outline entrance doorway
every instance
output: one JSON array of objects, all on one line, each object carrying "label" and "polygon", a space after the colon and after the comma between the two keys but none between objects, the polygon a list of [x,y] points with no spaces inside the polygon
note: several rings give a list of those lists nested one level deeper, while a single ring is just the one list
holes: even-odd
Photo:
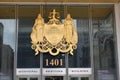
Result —
[{"label": "entrance doorway", "polygon": [[69,79],[67,80],[91,80],[90,77],[69,77]]},{"label": "entrance doorway", "polygon": [[41,80],[38,78],[33,78],[29,77],[31,78],[18,78],[18,80]]},{"label": "entrance doorway", "polygon": [[[61,76],[45,76],[42,80],[66,80],[65,77]],[[90,77],[69,77],[69,79],[67,80],[91,80]],[[18,80],[41,80],[40,78],[34,78],[28,77],[30,78],[25,78],[21,77],[23,78],[18,78]]]},{"label": "entrance doorway", "polygon": [[63,80],[63,76],[48,76],[44,78],[46,79],[44,80]]}]

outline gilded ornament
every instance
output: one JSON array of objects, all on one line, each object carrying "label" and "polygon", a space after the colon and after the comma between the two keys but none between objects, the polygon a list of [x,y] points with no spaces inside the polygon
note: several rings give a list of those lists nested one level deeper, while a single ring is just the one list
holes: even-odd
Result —
[{"label": "gilded ornament", "polygon": [[73,54],[73,50],[77,48],[78,37],[74,24],[73,20],[70,15],[69,13],[62,24],[62,22],[60,22],[59,17],[60,19],[59,13],[55,11],[55,8],[52,13],[51,11],[49,15],[50,20],[47,22],[49,23],[45,23],[43,18],[40,13],[37,18],[38,19],[36,19],[30,36],[32,41],[32,46],[31,46],[34,51],[35,51],[35,55],[38,55],[40,51],[41,52],[44,53],[48,52],[52,55],[55,56],[59,54],[60,52],[64,53],[68,53],[69,52],[72,56]]}]

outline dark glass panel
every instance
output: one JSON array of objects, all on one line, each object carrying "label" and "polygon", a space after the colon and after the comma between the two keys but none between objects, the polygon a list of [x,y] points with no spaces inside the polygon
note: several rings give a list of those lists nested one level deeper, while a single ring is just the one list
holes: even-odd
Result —
[{"label": "dark glass panel", "polygon": [[[73,16],[75,27],[76,25],[77,34],[78,32],[78,41],[77,48],[78,49],[74,50],[74,55],[72,56],[73,55],[69,55],[69,62],[68,60],[69,64],[68,65],[70,66],[68,67],[75,68],[82,68],[82,67],[86,68],[91,67],[91,63],[90,52],[90,44],[89,29],[89,17],[88,17],[89,15],[88,8],[89,10],[88,6],[69,6],[69,10],[72,14],[70,15]],[[79,13],[81,14],[78,16],[76,14],[76,16],[71,12],[72,10],[70,9],[73,9],[77,12],[74,14]],[[83,10],[85,11],[80,11]]]},{"label": "dark glass panel", "polygon": [[[40,55],[35,56],[34,52],[35,53],[33,49],[32,51],[31,44],[30,33],[31,35],[33,25],[36,17],[33,16],[37,16],[37,12],[35,12],[38,11],[38,6],[19,6],[18,11],[19,11],[18,15],[19,13],[18,18],[19,18],[18,21],[18,46],[17,61],[17,68],[39,68],[40,66]],[[29,11],[28,11],[29,9],[33,9],[37,10],[33,12],[31,11],[33,10]],[[32,13],[33,15],[30,14]],[[27,17],[24,17],[25,16]]]}]

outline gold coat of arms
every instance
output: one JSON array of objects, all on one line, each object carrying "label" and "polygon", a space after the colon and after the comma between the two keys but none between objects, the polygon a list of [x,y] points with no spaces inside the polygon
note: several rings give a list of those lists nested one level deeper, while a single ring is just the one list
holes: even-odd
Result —
[{"label": "gold coat of arms", "polygon": [[62,24],[62,22],[60,22],[59,17],[60,19],[59,13],[55,11],[55,8],[51,13],[50,11],[49,18],[50,18],[48,22],[46,23],[45,23],[43,18],[40,13],[35,21],[34,25],[32,29],[31,35],[30,35],[32,42],[32,48],[35,52],[35,55],[38,55],[39,52],[45,53],[48,52],[52,55],[55,56],[59,54],[60,52],[65,53],[71,53],[69,54],[73,55],[73,50],[77,48],[78,37],[74,24],[73,20],[70,15],[69,13]]}]

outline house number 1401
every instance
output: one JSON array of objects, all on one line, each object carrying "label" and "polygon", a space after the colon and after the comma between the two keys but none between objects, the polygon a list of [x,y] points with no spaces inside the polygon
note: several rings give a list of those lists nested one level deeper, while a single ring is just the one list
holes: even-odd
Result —
[{"label": "house number 1401", "polygon": [[61,59],[52,59],[50,60],[46,59],[45,61],[45,65],[48,66],[63,66],[63,60]]}]

